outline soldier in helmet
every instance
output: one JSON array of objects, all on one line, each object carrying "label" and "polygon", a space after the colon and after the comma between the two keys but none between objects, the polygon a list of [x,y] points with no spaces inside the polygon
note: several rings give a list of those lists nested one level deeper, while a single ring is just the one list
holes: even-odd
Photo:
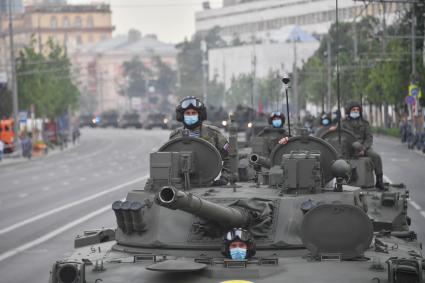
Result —
[{"label": "soldier in helmet", "polygon": [[278,134],[275,138],[270,138],[267,143],[267,147],[270,154],[273,149],[279,142],[281,138],[286,136],[287,134],[286,130],[283,128],[285,121],[285,116],[282,112],[276,111],[270,114],[268,118],[268,123],[272,129],[279,129],[279,133]]},{"label": "soldier in helmet", "polygon": [[228,153],[229,154],[230,145],[226,137],[222,134],[218,128],[207,124],[203,124],[203,121],[207,119],[207,113],[206,108],[203,102],[194,96],[189,96],[182,99],[176,107],[176,120],[183,123],[183,127],[178,128],[170,134],[170,139],[182,137],[185,131],[187,131],[190,137],[195,137],[204,139],[214,145],[220,153],[223,162],[223,166],[220,179],[215,181],[213,185],[226,185],[231,179],[229,168],[230,168]]},{"label": "soldier in helmet", "polygon": [[[341,121],[341,128],[347,130],[353,133],[356,137],[361,146],[357,150],[357,156],[367,156],[371,158],[373,162],[376,176],[376,184],[375,186],[379,189],[384,190],[383,177],[382,161],[380,155],[372,149],[373,137],[368,121],[364,120],[362,114],[362,107],[360,103],[356,101],[354,101],[347,104],[345,111],[347,116],[344,120]],[[333,127],[329,130],[336,130],[336,127]]]},{"label": "soldier in helmet", "polygon": [[247,231],[243,229],[239,228],[234,228],[227,232],[224,238],[223,250],[223,254],[228,258],[235,260],[243,260],[248,259],[255,255],[255,244],[252,235]]}]

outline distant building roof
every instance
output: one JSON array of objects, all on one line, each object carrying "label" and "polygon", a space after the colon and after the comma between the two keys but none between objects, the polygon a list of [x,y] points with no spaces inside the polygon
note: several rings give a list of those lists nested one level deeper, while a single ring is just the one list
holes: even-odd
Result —
[{"label": "distant building roof", "polygon": [[275,30],[270,32],[270,37],[275,40],[279,42],[295,42],[293,41],[300,42],[317,42],[318,40],[314,37],[296,25],[291,25],[289,26],[285,26],[278,30]]},{"label": "distant building roof", "polygon": [[77,50],[83,52],[94,53],[111,54],[132,53],[140,55],[150,55],[157,54],[155,55],[165,56],[169,55],[173,56],[177,54],[177,50],[174,44],[165,43],[158,40],[155,36],[151,35],[146,35],[139,38],[135,38],[128,35],[119,35],[109,39],[105,40],[95,44],[77,46]]}]

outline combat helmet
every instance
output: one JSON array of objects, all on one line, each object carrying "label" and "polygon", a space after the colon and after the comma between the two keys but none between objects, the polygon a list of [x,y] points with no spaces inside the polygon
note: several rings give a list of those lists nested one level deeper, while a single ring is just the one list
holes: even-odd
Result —
[{"label": "combat helmet", "polygon": [[[206,108],[204,104],[201,100],[194,96],[185,96],[179,103],[176,107],[175,109],[176,113],[176,120],[180,122],[183,122],[187,128],[195,128],[200,125],[203,121],[207,119],[207,113]],[[197,111],[198,113],[198,118],[199,118],[198,122],[192,125],[189,125],[185,124],[184,119],[184,112],[188,109],[193,109]]]}]

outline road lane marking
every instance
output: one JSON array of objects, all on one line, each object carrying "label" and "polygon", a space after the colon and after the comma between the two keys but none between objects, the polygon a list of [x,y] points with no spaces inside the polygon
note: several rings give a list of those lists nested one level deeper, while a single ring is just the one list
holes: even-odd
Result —
[{"label": "road lane marking", "polygon": [[22,193],[18,195],[19,197],[20,198],[24,198],[28,196],[28,194],[26,193]]},{"label": "road lane marking", "polygon": [[95,211],[69,223],[45,235],[27,243],[17,247],[4,253],[0,254],[0,262],[5,260],[20,253],[45,242],[70,229],[74,227],[111,209],[111,205],[107,205]]},{"label": "road lane marking", "polygon": [[81,204],[92,200],[104,195],[121,189],[125,187],[141,181],[147,179],[148,175],[133,180],[119,185],[95,194],[67,204],[40,214],[25,220],[19,222],[11,226],[0,229],[0,235],[2,235],[9,232],[26,225],[46,217],[51,215]]},{"label": "road lane marking", "polygon": [[[414,207],[417,211],[418,209],[418,211],[421,215],[422,216],[425,218],[425,211],[423,211],[420,205],[415,202],[411,200],[409,200],[409,202],[413,208]],[[383,177],[385,181],[386,181],[391,184],[392,182],[385,174]]]},{"label": "road lane marking", "polygon": [[415,209],[420,211],[422,209],[420,205],[415,202],[411,200],[409,200],[409,202]]},{"label": "road lane marking", "polygon": [[50,189],[50,187],[45,187],[41,190],[45,191],[49,191]]}]

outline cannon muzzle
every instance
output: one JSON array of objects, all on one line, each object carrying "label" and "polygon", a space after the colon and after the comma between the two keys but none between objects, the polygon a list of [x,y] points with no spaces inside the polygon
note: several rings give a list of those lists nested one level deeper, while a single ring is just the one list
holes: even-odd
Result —
[{"label": "cannon muzzle", "polygon": [[258,166],[270,169],[271,167],[271,161],[267,158],[261,156],[257,154],[251,154],[249,157],[249,162],[251,165]]},{"label": "cannon muzzle", "polygon": [[184,192],[170,186],[164,186],[157,194],[156,199],[156,203],[161,206],[174,210],[179,209],[205,219],[210,220],[215,222],[224,228],[229,229],[237,227],[244,228],[248,226],[250,219],[248,212],[242,208],[235,208],[221,205],[208,201],[190,193]]}]

